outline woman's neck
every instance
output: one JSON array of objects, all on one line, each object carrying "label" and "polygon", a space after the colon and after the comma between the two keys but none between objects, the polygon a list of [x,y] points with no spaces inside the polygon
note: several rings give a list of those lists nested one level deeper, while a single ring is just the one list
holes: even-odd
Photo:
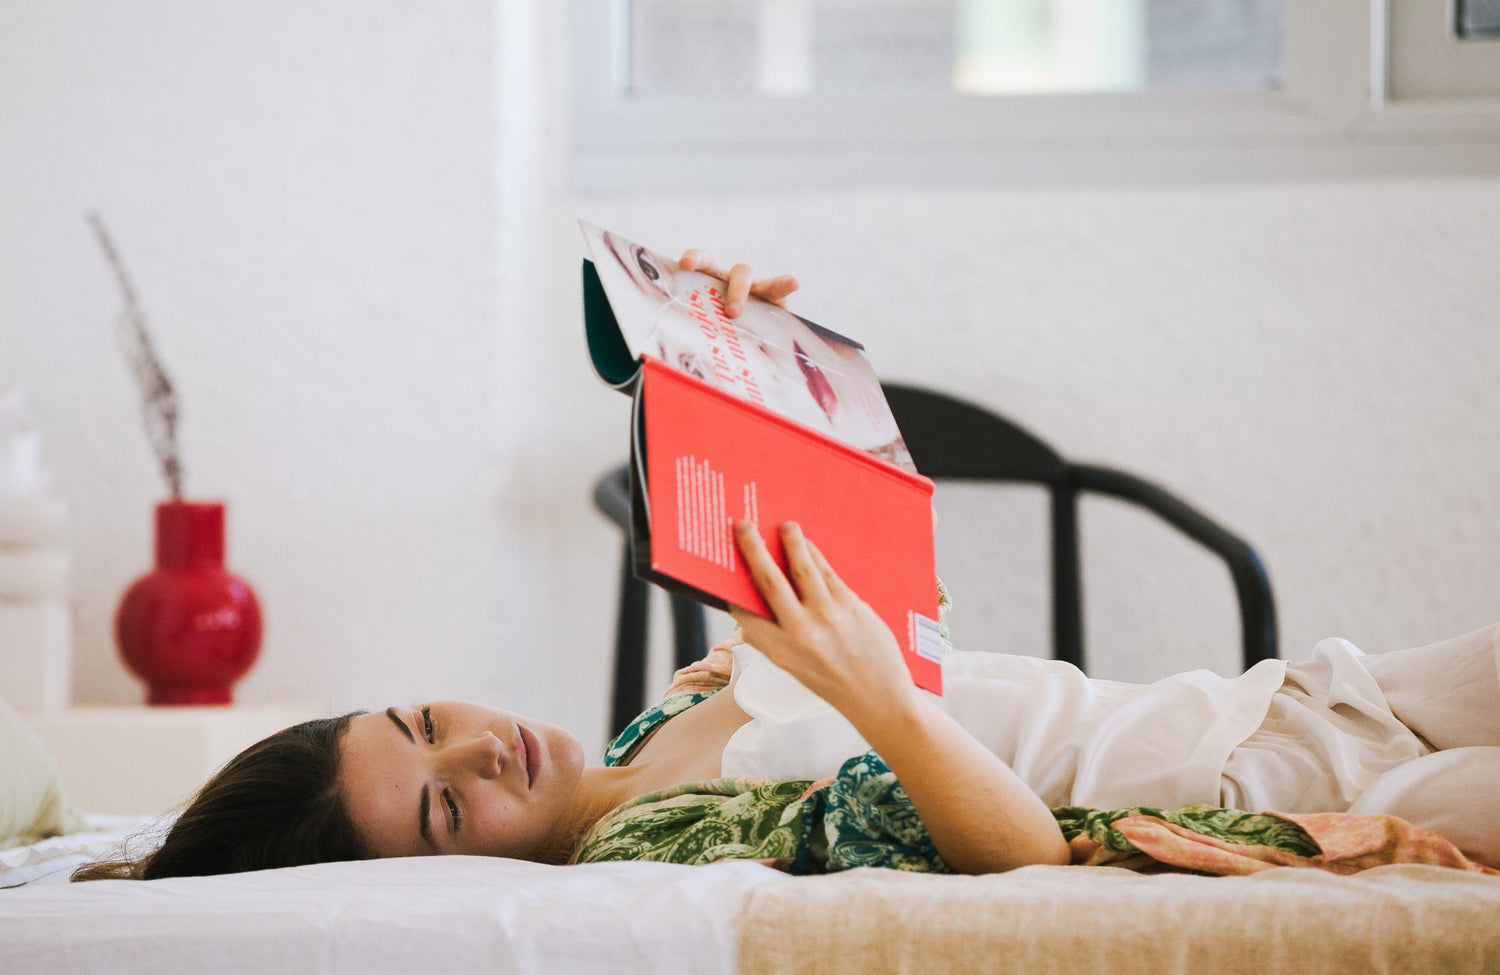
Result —
[{"label": "woman's neck", "polygon": [[560,818],[541,851],[541,858],[546,862],[562,863],[568,860],[580,840],[600,819],[622,804],[661,787],[651,782],[648,768],[630,765],[610,767],[586,767],[581,772],[579,783],[565,813]]}]

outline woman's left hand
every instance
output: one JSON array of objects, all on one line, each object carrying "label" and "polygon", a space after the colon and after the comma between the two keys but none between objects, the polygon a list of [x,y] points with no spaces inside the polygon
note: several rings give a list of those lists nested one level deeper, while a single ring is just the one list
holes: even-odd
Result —
[{"label": "woman's left hand", "polygon": [[727,270],[721,269],[705,251],[696,248],[685,251],[677,263],[682,270],[697,270],[726,281],[725,314],[730,318],[736,317],[742,312],[746,298],[752,295],[785,308],[786,298],[798,289],[799,283],[793,275],[786,275],[756,280],[750,267],[742,263],[736,264]]}]

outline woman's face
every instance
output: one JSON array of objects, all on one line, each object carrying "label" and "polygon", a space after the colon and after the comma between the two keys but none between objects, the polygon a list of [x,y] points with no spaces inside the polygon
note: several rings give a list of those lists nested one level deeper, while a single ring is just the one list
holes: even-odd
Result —
[{"label": "woman's face", "polygon": [[557,836],[580,781],[583,764],[582,744],[562,729],[467,701],[437,701],[422,705],[400,706],[353,717],[342,740],[340,780],[354,825],[374,855],[382,857],[451,854],[502,856],[531,859],[565,837]]}]

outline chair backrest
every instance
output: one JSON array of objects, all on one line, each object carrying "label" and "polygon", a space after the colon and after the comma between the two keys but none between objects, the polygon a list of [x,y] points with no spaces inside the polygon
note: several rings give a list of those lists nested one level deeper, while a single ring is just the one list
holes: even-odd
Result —
[{"label": "chair backrest", "polygon": [[1052,485],[1062,482],[1067,464],[1048,444],[1018,425],[982,407],[933,391],[889,382],[882,388],[918,470],[930,478],[1016,481]]},{"label": "chair backrest", "polygon": [[[1269,578],[1253,547],[1163,488],[1128,473],[1106,467],[1070,463],[1034,434],[983,407],[934,391],[898,384],[884,384],[885,394],[918,469],[935,480],[964,480],[1039,484],[1048,490],[1051,504],[1053,655],[1085,669],[1077,504],[1079,493],[1092,492],[1130,501],[1145,508],[1221,557],[1227,563],[1237,594],[1241,618],[1243,664],[1246,668],[1277,655],[1275,613]],[[595,504],[625,532],[611,725],[619,730],[643,708],[649,602],[648,585],[632,576],[629,547],[629,470],[623,466],[604,475],[595,487]],[[681,668],[702,656],[707,646],[703,607],[674,594],[671,599],[676,667]]]},{"label": "chair backrest", "polygon": [[949,479],[1040,484],[1048,490],[1051,504],[1053,635],[1053,656],[1087,669],[1083,643],[1082,602],[1077,504],[1080,493],[1091,492],[1125,500],[1146,508],[1224,560],[1229,569],[1240,607],[1243,667],[1277,656],[1274,603],[1267,574],[1257,552],[1246,542],[1165,489],[1126,472],[1101,466],[1070,463],[1034,434],[983,407],[934,391],[898,384],[884,384],[886,396],[918,469],[935,480]]}]

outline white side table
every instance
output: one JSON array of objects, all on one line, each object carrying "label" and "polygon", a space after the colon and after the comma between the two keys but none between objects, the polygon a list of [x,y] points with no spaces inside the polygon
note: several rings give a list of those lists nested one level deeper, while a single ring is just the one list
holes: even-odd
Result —
[{"label": "white side table", "polygon": [[57,761],[70,803],[81,812],[151,816],[171,809],[195,792],[218,768],[247,746],[284,727],[322,715],[314,705],[155,707],[143,706],[100,706],[20,713]]}]

